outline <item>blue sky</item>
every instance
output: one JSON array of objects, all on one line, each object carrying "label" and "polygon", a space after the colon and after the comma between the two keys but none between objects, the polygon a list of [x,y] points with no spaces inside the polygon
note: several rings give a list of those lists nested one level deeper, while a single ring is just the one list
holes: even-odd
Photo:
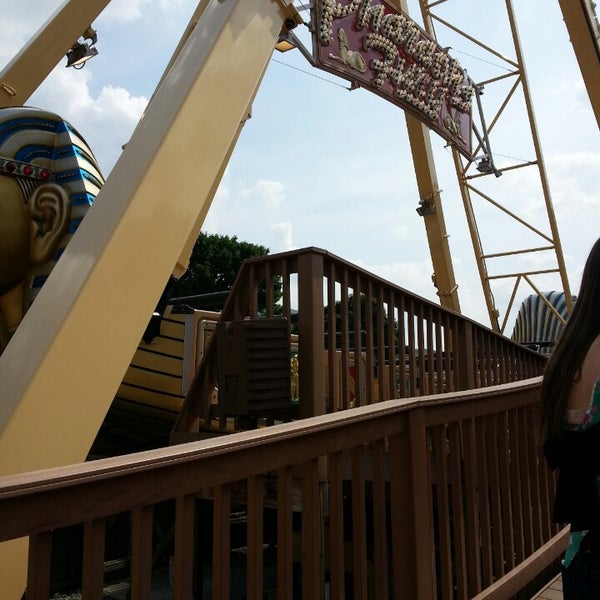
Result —
[{"label": "blue sky", "polygon": [[[364,90],[348,91],[346,82],[310,66],[297,50],[283,54],[275,52],[254,104],[251,118],[246,125],[202,230],[236,236],[240,239],[267,246],[273,253],[308,246],[322,247],[422,296],[437,300],[431,281],[432,266],[423,223],[415,210],[419,200],[403,111]],[[74,124],[93,147],[105,176],[109,174],[148,101],[194,9],[195,0],[113,0],[95,23],[99,54],[80,71],[65,68],[63,59],[27,103],[54,111]],[[577,292],[581,270],[590,247],[600,234],[600,192],[597,175],[600,170],[600,136],[556,0],[530,0],[514,3],[541,144],[572,291]],[[451,154],[440,137],[432,132],[431,137],[462,313],[488,325],[488,320]],[[450,0],[443,9],[449,19],[502,52],[512,56],[503,0]],[[58,0],[20,0],[17,12],[13,0],[0,0],[0,64],[4,66],[62,3]],[[507,157],[527,160],[532,158],[521,110],[516,109],[504,125],[496,129],[492,146],[498,165]],[[504,66],[438,27],[438,39],[476,80],[502,73]],[[502,178],[504,201],[533,221],[545,215],[536,181],[522,175]],[[485,209],[477,219],[485,249],[493,250],[520,233]],[[486,89],[483,108],[492,112],[496,96]],[[501,284],[495,295],[499,307],[510,291]],[[410,1],[411,16],[419,21],[416,2]],[[555,283],[548,279],[545,287],[554,289]],[[307,32],[299,31],[308,45]]]}]

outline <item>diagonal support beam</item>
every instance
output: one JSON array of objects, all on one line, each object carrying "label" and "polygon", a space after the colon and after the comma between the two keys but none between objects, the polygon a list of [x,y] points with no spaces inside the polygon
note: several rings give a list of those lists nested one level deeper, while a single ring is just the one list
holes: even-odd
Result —
[{"label": "diagonal support beam", "polygon": [[79,38],[106,7],[111,0],[67,0],[34,35],[24,47],[0,73],[0,107],[17,106],[25,105],[29,98]]}]

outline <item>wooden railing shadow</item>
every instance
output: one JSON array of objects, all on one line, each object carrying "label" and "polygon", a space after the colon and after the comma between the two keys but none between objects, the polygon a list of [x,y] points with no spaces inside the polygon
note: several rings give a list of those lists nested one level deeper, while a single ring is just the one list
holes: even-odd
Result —
[{"label": "wooden railing shadow", "polygon": [[554,483],[539,454],[536,438],[539,377],[521,382],[417,399],[393,400],[232,435],[58,469],[0,478],[0,541],[29,535],[30,553],[27,599],[49,598],[52,591],[52,541],[65,528],[81,528],[81,569],[78,584],[85,598],[101,598],[107,581],[104,571],[109,542],[107,531],[120,519],[120,537],[128,567],[123,577],[130,599],[151,599],[157,575],[156,530],[170,523],[175,534],[165,553],[170,559],[174,598],[360,598],[429,600],[433,598],[529,598],[548,568],[557,572],[556,561],[564,545],[564,536],[550,520],[550,501]]}]

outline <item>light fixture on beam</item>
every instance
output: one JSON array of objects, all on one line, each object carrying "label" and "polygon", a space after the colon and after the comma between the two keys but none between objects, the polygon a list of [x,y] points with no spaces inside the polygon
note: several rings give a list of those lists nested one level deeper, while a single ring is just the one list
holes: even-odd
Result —
[{"label": "light fixture on beam", "polygon": [[304,45],[300,39],[291,31],[291,27],[295,27],[296,23],[291,19],[286,20],[284,28],[279,36],[277,43],[275,45],[275,49],[283,53],[297,48],[304,57],[313,67],[317,67],[317,63],[309,50]]},{"label": "light fixture on beam", "polygon": [[287,38],[287,35],[281,35],[278,41],[275,46],[275,49],[283,53],[287,52],[296,48],[295,44],[291,40]]},{"label": "light fixture on beam", "polygon": [[[93,46],[97,41],[97,35],[95,31],[92,27],[89,27],[82,36],[84,40],[83,42],[76,42],[66,54],[67,62],[66,67],[72,67],[76,69],[81,69],[87,61],[97,55],[99,51]],[[85,42],[86,38],[90,40],[90,43]]]},{"label": "light fixture on beam", "polygon": [[418,215],[422,217],[434,214],[436,211],[436,207],[434,203],[430,200],[426,199],[421,199],[418,206],[416,209]]}]

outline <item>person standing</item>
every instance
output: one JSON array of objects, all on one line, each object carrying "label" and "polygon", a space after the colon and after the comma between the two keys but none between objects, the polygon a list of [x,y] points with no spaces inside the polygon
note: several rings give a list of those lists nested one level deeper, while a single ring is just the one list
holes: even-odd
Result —
[{"label": "person standing", "polygon": [[559,469],[554,501],[553,520],[558,523],[569,523],[571,532],[562,565],[564,600],[590,600],[600,598],[600,239],[593,245],[585,264],[579,292],[573,310],[560,334],[544,372],[541,394],[541,414],[544,455],[551,469]]}]

